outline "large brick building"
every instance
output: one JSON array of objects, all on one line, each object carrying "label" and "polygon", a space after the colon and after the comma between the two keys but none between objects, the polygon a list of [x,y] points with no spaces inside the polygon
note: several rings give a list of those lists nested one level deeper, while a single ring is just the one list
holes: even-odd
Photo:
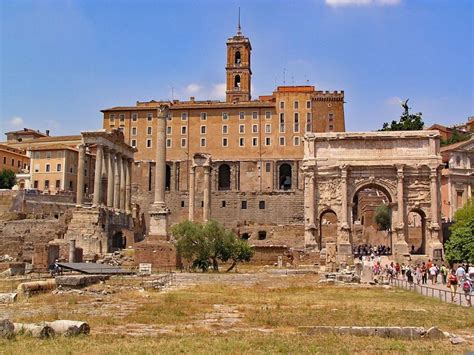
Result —
[{"label": "large brick building", "polygon": [[[189,217],[189,185],[191,169],[195,170],[196,188],[193,219],[202,220],[204,206],[203,189],[205,170],[202,166],[192,169],[194,155],[202,153],[211,160],[210,182],[211,196],[209,210],[210,218],[221,222],[239,232],[242,237],[248,238],[255,244],[289,244],[295,246],[303,245],[303,181],[300,169],[303,157],[303,137],[306,132],[345,132],[344,109],[344,91],[317,91],[314,86],[279,86],[271,95],[261,96],[257,99],[251,99],[251,41],[239,31],[227,40],[226,86],[226,101],[197,101],[192,97],[188,100],[137,102],[135,106],[120,106],[103,110],[103,128],[123,130],[127,143],[137,148],[133,170],[133,199],[146,212],[153,200],[156,147],[160,144],[166,144],[167,174],[167,206],[171,209],[170,222],[176,223]],[[157,141],[157,109],[163,103],[170,104],[170,113],[166,130],[166,142]]]}]

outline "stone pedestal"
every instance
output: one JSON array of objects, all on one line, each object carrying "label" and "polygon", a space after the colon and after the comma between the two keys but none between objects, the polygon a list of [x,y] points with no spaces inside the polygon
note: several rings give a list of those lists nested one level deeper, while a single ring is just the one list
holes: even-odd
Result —
[{"label": "stone pedestal", "polygon": [[168,232],[168,215],[170,214],[170,210],[164,206],[159,206],[153,205],[151,211],[149,212],[150,216],[149,231],[149,235],[154,236],[162,237],[167,239],[168,235],[167,230]]}]

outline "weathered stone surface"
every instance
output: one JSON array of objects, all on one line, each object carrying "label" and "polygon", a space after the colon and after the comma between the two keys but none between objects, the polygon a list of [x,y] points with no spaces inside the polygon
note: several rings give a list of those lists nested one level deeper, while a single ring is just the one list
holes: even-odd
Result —
[{"label": "weathered stone surface", "polygon": [[35,281],[22,283],[18,285],[17,289],[19,293],[24,293],[28,294],[31,293],[47,291],[56,288],[57,285],[55,280],[53,279],[48,279],[50,280],[40,281]]},{"label": "weathered stone surface", "polygon": [[389,338],[412,339],[420,338],[421,336],[425,334],[425,329],[418,327],[358,327],[342,326],[338,327],[326,326],[301,326],[299,330],[310,335],[326,334],[331,333],[342,335],[371,336],[376,336]]},{"label": "weathered stone surface", "polygon": [[38,324],[18,323],[14,323],[14,334],[28,334],[34,337],[41,338],[41,339],[53,337],[55,334],[54,329],[49,326],[45,324]]},{"label": "weathered stone surface", "polygon": [[58,334],[66,336],[75,336],[81,334],[85,334],[85,335],[90,333],[90,327],[88,323],[79,321],[65,320],[57,320],[52,322],[46,322],[46,324],[52,328]]},{"label": "weathered stone surface", "polygon": [[55,278],[57,286],[68,287],[82,287],[100,282],[109,279],[109,276],[105,275],[67,275],[63,276],[58,276]]},{"label": "weathered stone surface", "polygon": [[432,327],[428,329],[425,335],[426,338],[433,339],[441,339],[445,338],[444,332],[443,332],[439,329],[436,327]]},{"label": "weathered stone surface", "polygon": [[11,303],[15,302],[15,301],[17,297],[17,293],[0,293],[0,304],[5,303]]},{"label": "weathered stone surface", "polygon": [[464,338],[456,336],[457,337],[454,337],[450,338],[450,342],[455,345],[463,344],[467,342],[466,341]]},{"label": "weathered stone surface", "polygon": [[14,326],[12,322],[10,320],[6,319],[2,319],[1,321],[0,319],[0,338],[11,338],[14,334]]}]

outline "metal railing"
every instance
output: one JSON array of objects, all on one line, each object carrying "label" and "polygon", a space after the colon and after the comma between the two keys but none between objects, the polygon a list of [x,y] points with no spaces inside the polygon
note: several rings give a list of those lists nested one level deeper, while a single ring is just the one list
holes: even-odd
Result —
[{"label": "metal railing", "polygon": [[449,289],[443,283],[443,286],[447,288],[445,290],[427,286],[422,284],[412,283],[402,279],[392,278],[390,280],[390,284],[408,290],[416,292],[421,295],[430,297],[437,298],[441,301],[444,302],[472,307],[472,292],[467,295],[463,292],[453,292]]}]

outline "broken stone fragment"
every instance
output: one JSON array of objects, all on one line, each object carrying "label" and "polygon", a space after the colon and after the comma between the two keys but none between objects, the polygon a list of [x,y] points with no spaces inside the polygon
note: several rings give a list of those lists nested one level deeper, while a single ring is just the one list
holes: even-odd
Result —
[{"label": "broken stone fragment", "polygon": [[463,344],[467,341],[464,338],[460,337],[456,337],[458,336],[450,338],[450,342],[454,345]]},{"label": "broken stone fragment", "polygon": [[424,337],[430,339],[441,339],[445,338],[445,333],[436,327],[432,327],[428,329]]},{"label": "broken stone fragment", "polygon": [[10,320],[6,319],[1,319],[0,322],[0,338],[10,338],[14,336],[14,326],[12,322]]}]

